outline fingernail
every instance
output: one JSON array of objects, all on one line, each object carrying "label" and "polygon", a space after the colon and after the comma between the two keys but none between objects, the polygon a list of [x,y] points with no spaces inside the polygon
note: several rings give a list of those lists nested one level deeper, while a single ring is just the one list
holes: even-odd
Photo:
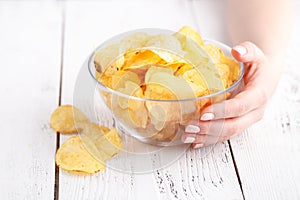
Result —
[{"label": "fingernail", "polygon": [[198,143],[200,144],[197,144],[192,148],[196,149],[202,147],[203,147],[204,144]]},{"label": "fingernail", "polygon": [[200,132],[200,128],[198,126],[192,125],[188,125],[187,127],[186,125],[185,132],[188,133],[199,133]]},{"label": "fingernail", "polygon": [[245,47],[238,45],[239,46],[235,46],[233,49],[239,53],[241,57],[242,56],[245,55],[247,53],[247,49]]},{"label": "fingernail", "polygon": [[195,137],[188,136],[187,138],[186,136],[186,140],[185,138],[184,143],[193,143],[195,141]]},{"label": "fingernail", "polygon": [[200,120],[201,120],[205,121],[214,119],[215,115],[212,113],[206,113],[202,115]]}]

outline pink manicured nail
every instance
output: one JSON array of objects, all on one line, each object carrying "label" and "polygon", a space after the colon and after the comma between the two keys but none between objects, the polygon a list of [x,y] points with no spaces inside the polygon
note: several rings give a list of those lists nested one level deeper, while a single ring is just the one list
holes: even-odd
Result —
[{"label": "pink manicured nail", "polygon": [[247,53],[247,49],[245,47],[238,45],[239,46],[235,46],[233,49],[239,53],[241,57],[242,56],[245,55]]},{"label": "pink manicured nail", "polygon": [[202,115],[201,118],[202,121],[206,121],[214,119],[215,115],[212,113],[206,113]]},{"label": "pink manicured nail", "polygon": [[200,144],[197,144],[192,148],[196,149],[204,146],[204,144],[198,143]]}]

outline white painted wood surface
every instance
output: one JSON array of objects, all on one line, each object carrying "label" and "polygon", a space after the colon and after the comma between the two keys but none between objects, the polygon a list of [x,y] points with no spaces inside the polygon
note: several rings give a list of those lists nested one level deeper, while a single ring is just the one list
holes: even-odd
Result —
[{"label": "white painted wood surface", "polygon": [[[23,2],[0,1],[0,99],[0,123],[2,143],[0,149],[0,199],[54,199],[56,134],[49,127],[49,118],[52,111],[58,105],[59,95],[60,64],[63,64],[61,104],[73,103],[73,88],[80,68],[90,52],[103,41],[118,33],[137,28],[154,27],[175,30],[185,24],[195,27],[205,36],[226,42],[227,38],[223,22],[219,20],[224,14],[224,2],[217,0],[208,1],[196,0],[192,1],[176,0],[152,1],[130,0],[111,0],[113,1]],[[299,25],[300,17],[297,12],[295,30],[287,60],[287,67],[277,91],[269,106],[264,120],[256,124],[240,135],[231,140],[234,161],[227,142],[219,144],[214,148],[204,148],[200,150],[190,150],[180,159],[169,167],[147,174],[137,175],[120,173],[110,169],[92,176],[74,176],[59,170],[57,199],[233,199],[300,199],[300,180],[300,136],[299,84],[300,78],[298,58],[300,54]],[[112,125],[111,118],[103,113],[103,124]],[[234,166],[235,160],[242,185],[242,193]],[[61,37],[62,20],[64,23],[64,44]],[[60,135],[60,144],[69,137]],[[62,45],[64,50],[62,59],[60,54]],[[300,4],[296,3],[294,7],[300,9]],[[61,14],[64,9],[65,17]]]},{"label": "white painted wood surface", "polygon": [[42,3],[38,4],[33,2],[29,3],[0,1],[0,67],[1,71],[0,76],[0,127],[1,131],[0,158],[0,199],[6,200],[25,199],[53,199],[54,195],[54,172],[55,166],[54,159],[56,144],[56,133],[49,126],[49,115],[58,104],[59,79],[61,36],[61,22],[60,9],[56,3]]}]

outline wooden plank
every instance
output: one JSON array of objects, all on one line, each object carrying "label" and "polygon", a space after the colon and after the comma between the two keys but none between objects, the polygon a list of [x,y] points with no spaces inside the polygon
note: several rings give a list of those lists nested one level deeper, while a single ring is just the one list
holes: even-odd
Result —
[{"label": "wooden plank", "polygon": [[1,71],[0,76],[0,95],[1,99],[0,110],[1,147],[0,156],[0,193],[1,199],[53,199],[54,189],[54,171],[55,167],[54,162],[54,158],[56,147],[56,133],[49,128],[49,118],[51,113],[58,103],[59,80],[61,36],[61,16],[59,7],[56,3],[18,2],[0,1],[0,67]]},{"label": "wooden plank", "polygon": [[[231,140],[231,144],[233,149],[234,155],[241,180],[244,193],[246,199],[300,199],[300,173],[299,169],[300,165],[300,150],[299,146],[300,142],[300,96],[299,89],[300,74],[299,69],[300,41],[299,37],[300,31],[300,26],[299,22],[300,16],[298,11],[295,15],[295,24],[293,33],[286,60],[287,64],[280,83],[276,92],[268,106],[264,119],[250,128],[244,133]],[[295,6],[295,10],[300,9],[299,1]]]},{"label": "wooden plank", "polygon": [[[191,150],[169,167],[149,173],[139,175],[122,173],[109,169],[93,176],[76,176],[60,171],[59,184],[59,199],[117,199],[207,199],[228,197],[228,199],[242,199],[242,196],[227,142],[218,145],[214,148],[205,148],[201,150]],[[131,0],[127,1],[113,0],[114,1],[88,2],[66,2],[66,21],[63,75],[62,104],[73,103],[73,90],[77,75],[81,66],[89,54],[102,42],[114,35],[131,29],[152,27],[176,30],[184,25],[190,25],[197,28],[193,15],[190,1],[145,1]],[[103,113],[103,124],[112,124],[111,117]],[[200,7],[199,12],[209,13],[206,7]],[[68,136],[61,135],[61,144]],[[157,158],[153,158],[153,162],[159,162]]]}]

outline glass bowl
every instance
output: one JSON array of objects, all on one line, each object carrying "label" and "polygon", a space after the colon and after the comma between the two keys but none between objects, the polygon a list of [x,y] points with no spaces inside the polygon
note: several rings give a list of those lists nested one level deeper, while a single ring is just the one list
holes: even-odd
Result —
[{"label": "glass bowl", "polygon": [[[190,120],[200,120],[200,112],[206,107],[214,103],[220,102],[233,97],[239,92],[243,86],[243,81],[244,67],[243,63],[239,62],[239,77],[229,88],[208,95],[199,97],[176,100],[155,100],[130,96],[107,87],[98,81],[96,77],[96,68],[94,62],[95,53],[92,53],[88,61],[88,69],[92,79],[96,82],[96,88],[100,95],[101,99],[111,112],[116,123],[116,128],[120,131],[134,137],[140,141],[145,143],[162,146],[169,146],[182,144],[181,137],[184,132],[185,127]],[[231,57],[231,48],[224,44],[214,40],[206,39],[203,41],[207,44],[212,44],[220,48],[226,56]],[[124,109],[120,104],[120,102],[126,102],[128,107]],[[95,51],[95,52],[105,47],[102,43]],[[159,115],[161,120],[155,120],[159,119],[153,115]],[[136,108],[130,110],[130,106]]]}]

